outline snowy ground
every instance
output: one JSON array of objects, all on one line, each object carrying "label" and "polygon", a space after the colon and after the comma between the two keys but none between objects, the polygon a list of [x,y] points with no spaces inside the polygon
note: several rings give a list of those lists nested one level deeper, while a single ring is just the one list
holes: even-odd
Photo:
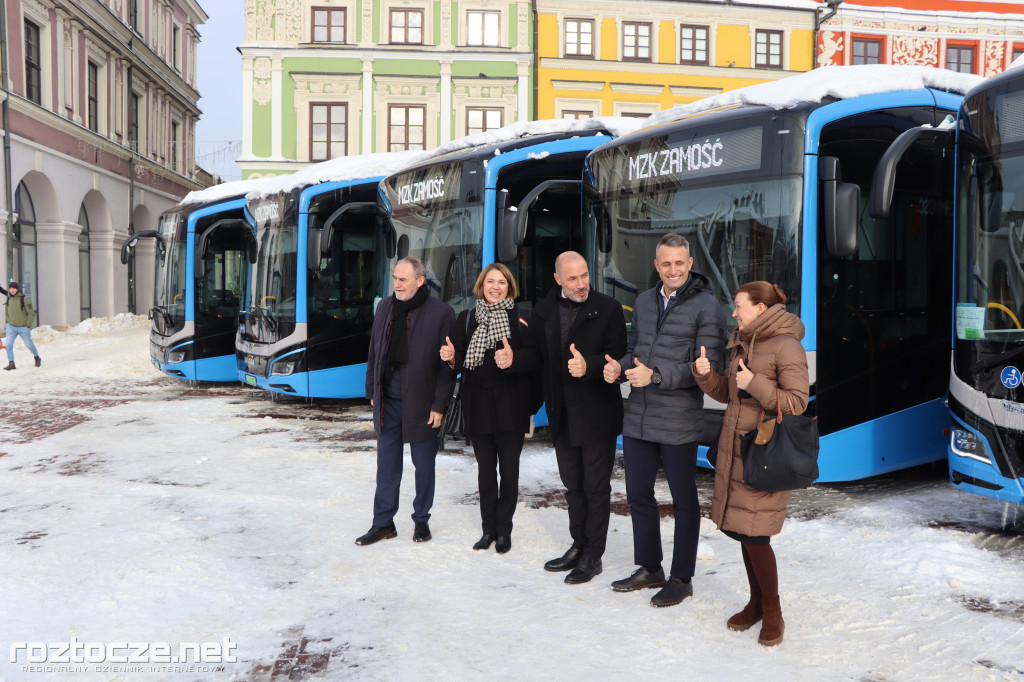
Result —
[{"label": "snowy ground", "polygon": [[[737,545],[704,522],[693,598],[676,607],[655,610],[647,603],[653,592],[617,594],[607,584],[633,570],[629,518],[615,513],[602,575],[588,585],[568,586],[540,566],[569,545],[551,444],[537,438],[524,453],[513,550],[505,556],[470,550],[479,533],[474,461],[467,451],[440,455],[431,543],[411,542],[411,464],[407,464],[398,538],[361,549],[352,541],[369,527],[374,475],[374,444],[368,412],[357,400],[315,406],[271,401],[257,392],[231,386],[195,389],[162,376],[148,365],[146,320],[121,316],[112,320],[91,320],[68,332],[35,330],[44,366],[36,370],[19,344],[16,371],[0,373],[0,680],[541,679],[976,680],[1024,680],[1024,520],[1003,504],[954,491],[937,467],[864,484],[822,486],[796,494],[790,520],[776,541],[786,633],[783,645],[769,650],[756,645],[757,626],[744,634],[727,630],[724,621],[746,601],[744,572]],[[166,664],[65,664],[29,661],[24,648],[9,662],[12,643],[58,644],[74,640],[113,648],[116,643],[234,643],[237,662],[185,669]],[[624,487],[620,468],[613,482],[616,511],[623,511]],[[710,499],[711,477],[701,476],[701,501]],[[671,518],[664,519],[662,537],[671,538]]]}]

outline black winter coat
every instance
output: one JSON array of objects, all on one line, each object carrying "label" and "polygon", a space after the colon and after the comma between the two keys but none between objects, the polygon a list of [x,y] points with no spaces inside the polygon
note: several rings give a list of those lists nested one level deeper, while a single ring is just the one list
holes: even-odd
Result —
[{"label": "black winter coat", "polygon": [[704,394],[693,375],[691,365],[700,354],[701,345],[705,347],[707,356],[716,372],[722,370],[726,337],[726,319],[724,309],[714,296],[708,278],[692,271],[687,284],[670,299],[668,308],[659,326],[662,284],[639,295],[635,301],[629,343],[625,356],[619,359],[623,372],[634,367],[634,358],[663,375],[661,384],[630,389],[623,427],[623,435],[652,442],[676,445],[698,441],[703,433],[703,408]]},{"label": "black winter coat", "polygon": [[[561,345],[559,302],[561,288],[557,285],[533,309],[530,319],[530,326],[522,352],[514,354],[513,367],[521,362],[539,364],[542,374],[544,399],[552,432],[557,434],[562,429],[567,429],[571,446],[576,447],[597,443],[609,438],[615,438],[622,430],[623,405],[619,385],[605,382],[603,376],[606,354],[617,359],[623,356],[626,346],[625,320],[621,305],[615,299],[591,289],[575,322],[569,330],[567,344]],[[569,348],[573,343],[586,361],[586,374],[579,379],[570,375],[567,364],[571,356]]]},{"label": "black winter coat", "polygon": [[[473,370],[464,370],[463,363],[469,342],[478,325],[474,307],[459,314],[449,335],[455,350],[455,371],[463,373],[461,394],[466,436],[501,433],[525,433],[529,431],[529,423],[531,415],[531,374],[533,369],[528,361],[520,362],[505,370],[499,369],[495,364],[493,351],[502,347],[501,341],[486,352],[483,363]],[[520,322],[520,311],[514,306],[508,313],[510,331],[509,344],[513,351],[513,359],[522,347],[526,326]],[[467,317],[469,321],[467,336]]]},{"label": "black winter coat", "polygon": [[[428,296],[422,305],[410,312],[409,327],[408,358],[403,370],[402,399],[402,441],[407,443],[424,441],[437,436],[438,429],[428,426],[429,412],[434,411],[444,413],[454,388],[455,374],[439,357],[439,349],[445,342],[445,336],[454,321],[454,310],[444,302]],[[373,401],[373,417],[375,432],[381,434],[381,418],[380,409],[383,383],[386,330],[391,321],[394,296],[387,296],[378,306],[373,323],[367,361],[365,396]]]}]

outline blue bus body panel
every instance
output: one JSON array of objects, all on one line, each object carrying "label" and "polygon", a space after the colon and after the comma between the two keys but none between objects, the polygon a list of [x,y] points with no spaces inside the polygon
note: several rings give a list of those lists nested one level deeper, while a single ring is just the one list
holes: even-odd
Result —
[{"label": "blue bus body panel", "polygon": [[[955,488],[976,494],[1016,504],[1024,504],[1024,479],[1014,479],[1003,476],[994,465],[956,454],[951,445],[947,443],[947,457],[950,480]],[[967,425],[950,411],[948,415],[959,428],[973,433],[982,445],[991,462],[993,458],[991,444],[983,434]],[[974,480],[988,485],[977,485],[970,482]]]},{"label": "blue bus body panel", "polygon": [[943,432],[948,425],[948,418],[943,399],[939,398],[841,431],[821,437],[819,458],[820,482],[852,481],[920,465],[941,461],[945,456],[945,436]]}]

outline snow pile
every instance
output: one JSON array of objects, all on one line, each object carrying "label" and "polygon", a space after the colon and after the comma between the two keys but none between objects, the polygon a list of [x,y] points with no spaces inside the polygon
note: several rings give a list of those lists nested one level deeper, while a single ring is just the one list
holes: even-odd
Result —
[{"label": "snow pile", "polygon": [[375,153],[338,158],[308,166],[292,174],[273,178],[266,178],[265,182],[248,194],[247,199],[264,197],[326,182],[337,182],[354,181],[385,177],[419,161],[429,153],[422,151],[403,151]]},{"label": "snow pile", "polygon": [[846,99],[864,95],[932,88],[959,94],[963,94],[985,79],[980,76],[921,66],[881,65],[860,65],[856,66],[827,66],[780,80],[761,83],[730,91],[654,114],[644,121],[644,127],[663,124],[714,109],[742,105],[762,105],[777,109],[793,108],[803,103],[821,102],[828,98]]},{"label": "snow pile", "polygon": [[643,124],[644,119],[625,117],[594,117],[586,119],[549,119],[534,121],[516,122],[495,130],[477,133],[453,140],[438,147],[429,154],[430,158],[437,157],[478,147],[495,146],[526,137],[557,134],[570,135],[575,132],[604,131],[616,137],[635,131]]},{"label": "snow pile", "polygon": [[214,185],[203,189],[190,192],[179,202],[178,206],[182,207],[186,206],[217,203],[238,197],[242,197],[258,188],[262,183],[267,182],[269,178],[258,178],[245,180],[233,181]]}]

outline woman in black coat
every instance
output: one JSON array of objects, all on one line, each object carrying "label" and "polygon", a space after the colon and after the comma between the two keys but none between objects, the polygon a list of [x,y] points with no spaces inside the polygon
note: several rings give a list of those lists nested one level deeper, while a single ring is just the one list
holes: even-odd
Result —
[{"label": "woman in black coat", "polygon": [[486,550],[494,543],[496,551],[503,554],[511,549],[512,520],[518,498],[519,462],[526,432],[530,429],[531,405],[531,379],[528,365],[506,370],[503,349],[510,348],[514,351],[522,346],[524,326],[514,301],[517,294],[516,282],[507,267],[497,262],[485,267],[475,282],[474,292],[478,299],[476,307],[459,313],[444,346],[440,347],[440,359],[462,373],[461,395],[465,432],[471,443],[478,463],[478,480],[483,534],[473,550]]}]

